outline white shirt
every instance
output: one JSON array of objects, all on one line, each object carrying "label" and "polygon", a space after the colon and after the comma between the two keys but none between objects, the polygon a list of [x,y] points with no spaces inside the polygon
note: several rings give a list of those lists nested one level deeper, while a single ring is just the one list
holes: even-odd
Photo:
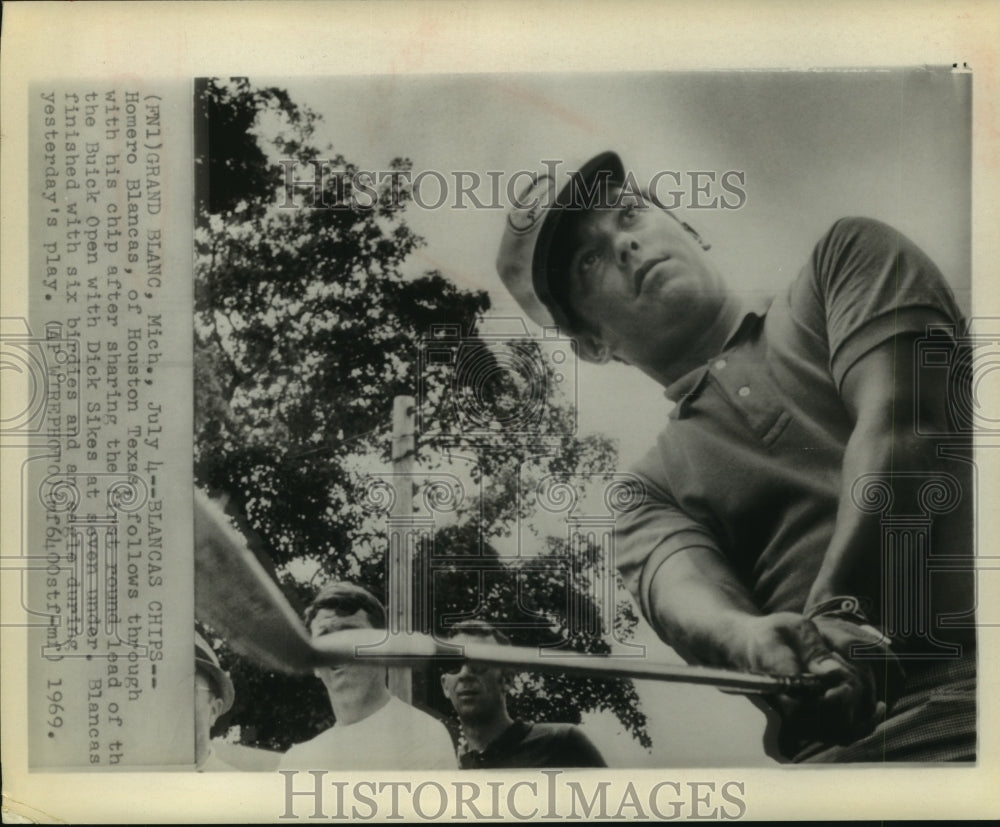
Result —
[{"label": "white shirt", "polygon": [[239,768],[229,764],[218,757],[215,752],[210,749],[205,759],[196,769],[197,772],[240,772]]},{"label": "white shirt", "polygon": [[313,770],[357,770],[374,769],[397,770],[453,770],[457,768],[457,760],[451,739],[445,726],[433,717],[393,696],[386,704],[373,714],[357,722],[347,725],[336,724],[310,740],[294,746],[282,757],[278,769]]}]

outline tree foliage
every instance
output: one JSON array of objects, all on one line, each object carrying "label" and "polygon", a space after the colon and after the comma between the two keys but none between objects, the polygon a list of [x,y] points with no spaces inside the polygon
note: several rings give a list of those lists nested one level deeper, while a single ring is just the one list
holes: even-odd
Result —
[{"label": "tree foliage", "polygon": [[[498,342],[475,334],[490,305],[486,293],[462,290],[436,272],[405,278],[401,265],[424,243],[403,220],[410,193],[393,180],[382,183],[374,203],[364,209],[344,198],[358,169],[330,148],[313,143],[320,119],[277,88],[257,88],[245,79],[201,82],[197,90],[201,129],[195,288],[195,481],[212,492],[226,492],[232,511],[243,515],[271,569],[294,605],[301,607],[326,578],[352,578],[385,595],[386,519],[365,498],[366,475],[388,463],[393,398],[418,392],[420,412],[416,459],[424,472],[459,466],[469,495],[441,518],[416,559],[434,566],[434,582],[425,584],[436,630],[452,616],[475,614],[512,627],[516,644],[562,644],[579,651],[607,651],[608,643],[600,633],[576,631],[567,618],[567,594],[585,603],[595,566],[579,566],[572,578],[559,563],[570,554],[565,539],[531,534],[530,554],[501,554],[516,524],[529,525],[537,506],[527,494],[538,481],[555,474],[595,479],[614,466],[614,448],[606,438],[576,436],[572,401],[557,394],[566,370],[536,341],[512,335]],[[239,724],[243,743],[280,749],[311,736],[333,719],[318,681],[268,673],[222,647],[237,688],[237,703],[224,723]],[[610,709],[643,744],[649,744],[632,684],[526,674],[511,701],[515,713],[538,720],[578,721],[584,711]],[[328,165],[322,191],[309,190],[298,199],[299,208],[282,207],[283,161],[306,166],[321,159]],[[449,714],[431,669],[414,677],[427,705]],[[597,616],[611,611],[620,636],[627,636],[636,619],[628,605],[588,607]],[[471,553],[494,573],[480,576],[467,563]],[[396,157],[387,168],[405,172],[411,162]]]}]

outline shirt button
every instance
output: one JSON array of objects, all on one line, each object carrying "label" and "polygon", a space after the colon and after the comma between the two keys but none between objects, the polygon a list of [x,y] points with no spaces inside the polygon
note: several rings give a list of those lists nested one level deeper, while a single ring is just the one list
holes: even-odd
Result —
[{"label": "shirt button", "polygon": [[720,358],[714,363],[714,367],[718,370],[721,370],[726,367],[727,362],[724,358]]},{"label": "shirt button", "polygon": [[750,395],[751,391],[750,386],[745,385],[738,388],[738,395],[742,397],[746,397]]}]

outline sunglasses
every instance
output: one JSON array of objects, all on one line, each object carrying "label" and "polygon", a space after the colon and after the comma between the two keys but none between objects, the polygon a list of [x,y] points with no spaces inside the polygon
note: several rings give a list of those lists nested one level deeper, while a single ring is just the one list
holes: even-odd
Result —
[{"label": "sunglasses", "polygon": [[461,660],[456,662],[451,666],[445,670],[445,674],[454,676],[459,674],[463,667],[467,667],[469,672],[476,675],[481,675],[493,668],[491,664],[480,662],[465,660]]}]

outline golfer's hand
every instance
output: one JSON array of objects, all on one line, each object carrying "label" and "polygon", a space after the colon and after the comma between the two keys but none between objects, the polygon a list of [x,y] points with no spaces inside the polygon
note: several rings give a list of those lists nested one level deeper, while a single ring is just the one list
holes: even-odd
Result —
[{"label": "golfer's hand", "polygon": [[885,705],[876,696],[876,684],[870,667],[847,659],[849,652],[840,652],[821,632],[815,623],[798,614],[789,612],[746,618],[733,651],[738,667],[752,671],[789,675],[812,674],[821,678],[821,689],[812,693],[774,696],[772,702],[782,716],[782,740],[790,743],[813,740],[835,743],[847,743],[869,733],[885,715]]}]

